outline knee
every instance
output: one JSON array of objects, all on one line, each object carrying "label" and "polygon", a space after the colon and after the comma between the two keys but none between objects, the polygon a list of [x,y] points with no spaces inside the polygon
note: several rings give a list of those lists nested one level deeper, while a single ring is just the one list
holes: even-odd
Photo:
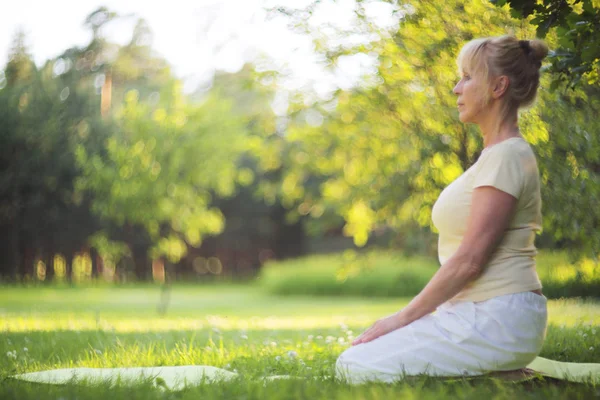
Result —
[{"label": "knee", "polygon": [[396,359],[388,359],[384,356],[374,357],[370,348],[360,345],[348,349],[339,356],[336,362],[335,369],[335,375],[337,379],[349,384],[362,384],[368,382],[388,382],[392,383],[402,380],[405,375],[404,368],[401,362]]},{"label": "knee", "polygon": [[336,362],[335,369],[335,374],[336,378],[350,384],[356,384],[364,382],[364,378],[365,366],[361,362],[361,357],[358,356],[356,347],[348,349],[339,356]]},{"label": "knee", "polygon": [[335,366],[335,374],[338,379],[345,381],[349,381],[350,377],[353,376],[351,372],[353,365],[349,360],[348,352],[346,351],[340,355],[337,359]]}]

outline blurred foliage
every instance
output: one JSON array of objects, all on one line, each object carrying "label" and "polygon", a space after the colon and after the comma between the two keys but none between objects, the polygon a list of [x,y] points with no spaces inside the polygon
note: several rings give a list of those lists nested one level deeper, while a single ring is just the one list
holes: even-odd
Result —
[{"label": "blurred foliage", "polygon": [[600,49],[597,45],[600,41],[600,1],[594,0],[490,0],[499,6],[510,5],[512,16],[519,19],[527,18],[535,26],[538,37],[545,38],[550,30],[555,30],[558,40],[558,45],[550,54],[551,66],[550,70],[554,75],[554,87],[559,87],[563,81],[570,87],[576,86],[582,79],[589,84],[600,84]]},{"label": "blurred foliage", "polygon": [[539,112],[550,140],[539,143],[536,148],[542,181],[542,188],[544,227],[555,239],[558,246],[569,249],[575,255],[597,256],[600,250],[600,236],[597,231],[600,221],[600,213],[595,205],[600,192],[600,142],[597,133],[600,127],[597,116],[600,111],[600,86],[581,84],[575,89],[567,92],[561,91],[549,92],[545,90],[541,93]]},{"label": "blurred foliage", "polygon": [[342,253],[325,255],[315,255],[298,259],[267,263],[261,271],[259,282],[262,288],[271,294],[282,295],[298,295],[388,297],[408,297],[417,295],[427,283],[439,267],[434,259],[422,257],[406,257],[398,253],[379,251],[360,253],[349,250]]},{"label": "blurred foliage", "polygon": [[[480,133],[472,126],[465,126],[458,121],[455,96],[451,91],[458,78],[455,59],[462,45],[475,37],[513,34],[521,39],[535,37],[534,26],[511,17],[508,7],[499,8],[486,1],[447,1],[443,2],[416,2],[398,6],[397,10],[403,17],[397,29],[383,30],[371,24],[361,27],[379,35],[379,40],[352,46],[341,46],[337,43],[320,43],[316,48],[324,49],[322,55],[332,66],[342,57],[357,55],[376,57],[378,74],[354,90],[338,90],[332,98],[306,105],[305,98],[300,97],[290,108],[291,121],[286,138],[294,144],[288,158],[290,163],[281,180],[287,203],[297,198],[297,212],[319,218],[323,210],[332,211],[345,220],[344,233],[353,236],[357,245],[364,245],[373,231],[387,226],[405,234],[412,220],[431,228],[430,210],[442,189],[477,160],[482,145]],[[591,205],[598,196],[598,144],[592,133],[596,131],[597,87],[583,82],[573,91],[548,91],[552,77],[544,73],[538,104],[520,114],[520,127],[537,154],[543,181],[544,227],[554,238],[552,245],[566,246],[575,253],[598,254],[600,243],[595,228],[600,221],[600,216]],[[560,39],[555,32],[549,32],[545,40],[554,48]],[[307,116],[311,112],[322,116],[323,123],[311,124]],[[317,189],[306,190],[315,175],[322,182]]]},{"label": "blurred foliage", "polygon": [[[436,259],[419,256],[415,257],[407,257],[397,252],[376,250],[363,252],[347,251],[340,253],[325,255],[315,255],[299,259],[269,262],[261,271],[260,286],[270,294],[285,295],[356,296],[375,297],[412,297],[418,294],[440,267]],[[582,297],[597,298],[600,291],[600,266],[593,260],[585,258],[577,263],[571,262],[567,253],[563,252],[542,250],[538,256],[537,269],[543,285],[544,296],[553,299],[568,297]]]},{"label": "blurred foliage", "polygon": [[[89,211],[86,198],[76,195],[72,181],[79,172],[75,164],[74,149],[76,145],[91,146],[108,133],[100,122],[98,113],[89,113],[95,102],[76,83],[71,74],[58,77],[54,74],[53,62],[48,62],[38,71],[23,46],[14,48],[7,69],[7,86],[0,91],[1,122],[0,127],[0,162],[2,173],[0,177],[0,224],[6,239],[2,241],[3,258],[1,270],[6,275],[33,276],[33,257],[41,257],[48,266],[55,252],[71,253],[85,246],[87,236],[93,232],[99,222]],[[20,271],[19,264],[27,261],[28,268]],[[22,33],[17,33],[17,40],[23,44]]]},{"label": "blurred foliage", "polygon": [[[74,253],[94,247],[108,263],[118,262],[123,256],[132,258],[135,273],[141,278],[148,277],[150,270],[148,257],[166,256],[173,263],[185,254],[188,245],[200,245],[203,235],[221,232],[224,221],[219,209],[208,206],[213,196],[226,197],[232,195],[238,182],[247,182],[253,178],[250,169],[236,169],[236,159],[245,149],[245,128],[240,117],[232,113],[230,102],[212,93],[200,103],[193,104],[183,96],[180,82],[171,75],[167,62],[154,54],[151,48],[151,31],[143,20],[138,20],[129,44],[119,47],[103,38],[103,26],[118,16],[102,7],[90,14],[86,22],[92,31],[92,40],[88,45],[69,49],[37,71],[27,51],[24,34],[18,31],[0,87],[2,130],[0,156],[2,189],[0,207],[0,223],[6,236],[2,250],[6,255],[0,267],[0,275],[35,277],[34,259],[43,259],[48,281],[53,279],[55,253],[66,255],[66,275],[69,280]],[[101,106],[108,106],[102,119]]]},{"label": "blurred foliage", "polygon": [[[455,58],[461,46],[470,39],[484,35],[500,35],[511,29],[519,36],[530,36],[533,28],[521,28],[519,22],[512,20],[506,11],[501,11],[484,1],[472,2],[452,1],[448,2],[423,2],[402,8],[404,19],[396,31],[376,31],[381,39],[369,44],[330,50],[326,54],[332,64],[342,56],[360,53],[374,55],[379,63],[375,83],[350,91],[339,90],[335,95],[333,108],[325,103],[317,103],[308,108],[298,102],[292,112],[296,117],[288,128],[287,138],[296,145],[290,158],[293,162],[281,182],[288,197],[304,198],[303,207],[318,218],[323,210],[333,210],[346,221],[343,233],[353,236],[357,245],[364,245],[373,229],[384,226],[400,230],[412,221],[429,226],[431,208],[441,190],[476,160],[481,145],[480,134],[472,127],[461,124],[457,117],[455,95],[451,92],[457,78]],[[310,173],[325,179],[309,198],[302,189]],[[532,143],[547,139],[546,131],[536,129],[541,123],[532,121],[526,134]],[[325,115],[323,125],[311,126],[304,117],[309,111]],[[533,113],[525,118],[539,121],[539,116]]]},{"label": "blurred foliage", "polygon": [[116,123],[118,129],[106,143],[106,157],[90,154],[81,146],[76,151],[78,162],[84,172],[77,182],[79,190],[90,190],[93,194],[92,209],[101,217],[111,220],[120,225],[142,225],[155,243],[153,257],[165,255],[172,262],[178,261],[186,252],[186,243],[198,247],[204,234],[218,234],[223,228],[224,221],[219,210],[210,207],[211,197],[209,191],[213,190],[221,197],[231,196],[237,177],[236,159],[244,149],[244,128],[239,119],[230,112],[230,106],[223,100],[211,97],[200,105],[188,104],[180,93],[179,85],[174,85],[170,104],[153,108],[139,101],[135,91],[129,92],[123,109],[118,113]]},{"label": "blurred foliage", "polygon": [[[249,64],[236,74],[217,74],[211,87],[204,87],[189,96],[183,94],[180,81],[172,74],[168,62],[153,52],[151,27],[139,18],[128,43],[120,47],[103,37],[107,24],[121,16],[101,7],[85,19],[92,38],[86,46],[70,48],[38,69],[30,57],[23,32],[17,32],[0,83],[0,203],[1,249],[0,275],[35,275],[33,260],[43,260],[50,279],[54,254],[63,254],[67,277],[74,253],[94,249],[110,263],[132,260],[137,278],[148,277],[151,270],[150,258],[166,258],[167,264],[180,262],[190,249],[223,232],[228,217],[236,227],[253,224],[245,231],[257,247],[271,248],[271,243],[260,242],[267,234],[290,249],[279,254],[301,255],[305,232],[317,236],[343,234],[353,238],[355,246],[365,246],[373,236],[392,235],[391,245],[426,254],[432,251],[431,208],[441,190],[476,161],[483,143],[476,127],[459,123],[453,89],[458,77],[455,59],[462,45],[473,38],[511,33],[523,39],[542,33],[550,46],[574,52],[562,58],[558,51],[543,75],[538,103],[520,115],[520,127],[537,154],[543,184],[544,246],[568,248],[574,254],[595,256],[600,248],[600,212],[595,204],[600,192],[600,145],[598,138],[599,85],[592,74],[598,59],[584,41],[594,42],[596,21],[587,17],[597,10],[596,2],[568,2],[570,12],[544,0],[526,9],[527,2],[510,1],[499,7],[485,0],[469,1],[450,0],[392,4],[399,24],[383,28],[368,19],[363,0],[355,2],[356,21],[345,28],[310,26],[311,15],[321,2],[314,2],[305,9],[278,8],[301,31],[313,36],[317,53],[326,69],[334,70],[353,57],[375,61],[357,87],[338,88],[330,95],[317,96],[305,88],[285,89],[279,81],[285,72]],[[586,77],[575,83],[573,73]],[[577,31],[563,31],[568,24]]]},{"label": "blurred foliage", "polygon": [[27,82],[32,78],[35,71],[35,65],[27,48],[25,32],[20,28],[16,33],[11,47],[9,53],[9,58],[4,73],[3,85],[13,86]]}]

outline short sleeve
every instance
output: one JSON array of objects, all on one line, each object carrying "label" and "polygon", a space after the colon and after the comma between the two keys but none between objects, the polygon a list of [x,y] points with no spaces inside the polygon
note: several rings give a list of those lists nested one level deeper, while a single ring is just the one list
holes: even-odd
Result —
[{"label": "short sleeve", "polygon": [[482,154],[473,182],[473,189],[485,186],[491,186],[509,194],[518,199],[523,191],[524,173],[520,157],[517,151],[508,146],[502,146],[501,148],[495,149],[491,149],[486,153]]}]

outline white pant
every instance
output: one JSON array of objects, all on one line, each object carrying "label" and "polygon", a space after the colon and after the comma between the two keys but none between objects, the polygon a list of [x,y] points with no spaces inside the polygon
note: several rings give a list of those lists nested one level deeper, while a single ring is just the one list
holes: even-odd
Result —
[{"label": "white pant", "polygon": [[336,362],[336,375],[350,383],[361,383],[367,381],[395,382],[407,376],[423,374],[441,376],[479,375],[492,371],[505,371],[523,368],[535,359],[541,350],[547,327],[547,298],[531,292],[523,292],[500,296],[480,302],[443,303],[436,311],[406,326],[366,343],[351,347],[342,353]]}]

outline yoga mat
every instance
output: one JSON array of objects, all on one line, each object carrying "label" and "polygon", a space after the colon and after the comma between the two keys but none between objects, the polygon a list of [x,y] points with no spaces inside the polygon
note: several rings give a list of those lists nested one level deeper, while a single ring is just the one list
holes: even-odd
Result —
[{"label": "yoga mat", "polygon": [[[152,379],[158,386],[174,390],[181,390],[187,385],[197,385],[205,382],[210,383],[228,381],[240,376],[235,373],[223,369],[210,366],[195,366],[146,367],[120,368],[75,368],[51,370],[28,373],[12,376],[15,379],[32,382],[54,384],[63,384],[71,382],[84,381],[92,383],[111,382],[134,383],[144,379]],[[583,363],[561,362],[539,357],[526,367],[543,376],[571,382],[579,382],[600,383],[600,364],[592,363]],[[263,380],[270,380],[297,378],[289,375],[266,376]],[[525,381],[535,377],[531,376],[512,379],[516,382]],[[481,378],[487,376],[483,376],[467,378]],[[455,377],[448,380],[456,380]]]},{"label": "yoga mat", "polygon": [[143,367],[121,368],[71,368],[50,370],[28,373],[12,376],[15,379],[37,383],[56,384],[65,384],[71,382],[83,381],[91,383],[115,383],[119,381],[125,384],[137,383],[141,380],[151,379],[157,386],[172,390],[181,390],[187,385],[192,386],[205,382],[212,383],[222,381],[228,381],[239,375],[224,369],[208,366],[192,366]]},{"label": "yoga mat", "polygon": [[571,382],[581,382],[600,383],[600,363],[585,363],[561,362],[540,357],[538,357],[526,367],[530,369],[541,374],[540,375]]}]

